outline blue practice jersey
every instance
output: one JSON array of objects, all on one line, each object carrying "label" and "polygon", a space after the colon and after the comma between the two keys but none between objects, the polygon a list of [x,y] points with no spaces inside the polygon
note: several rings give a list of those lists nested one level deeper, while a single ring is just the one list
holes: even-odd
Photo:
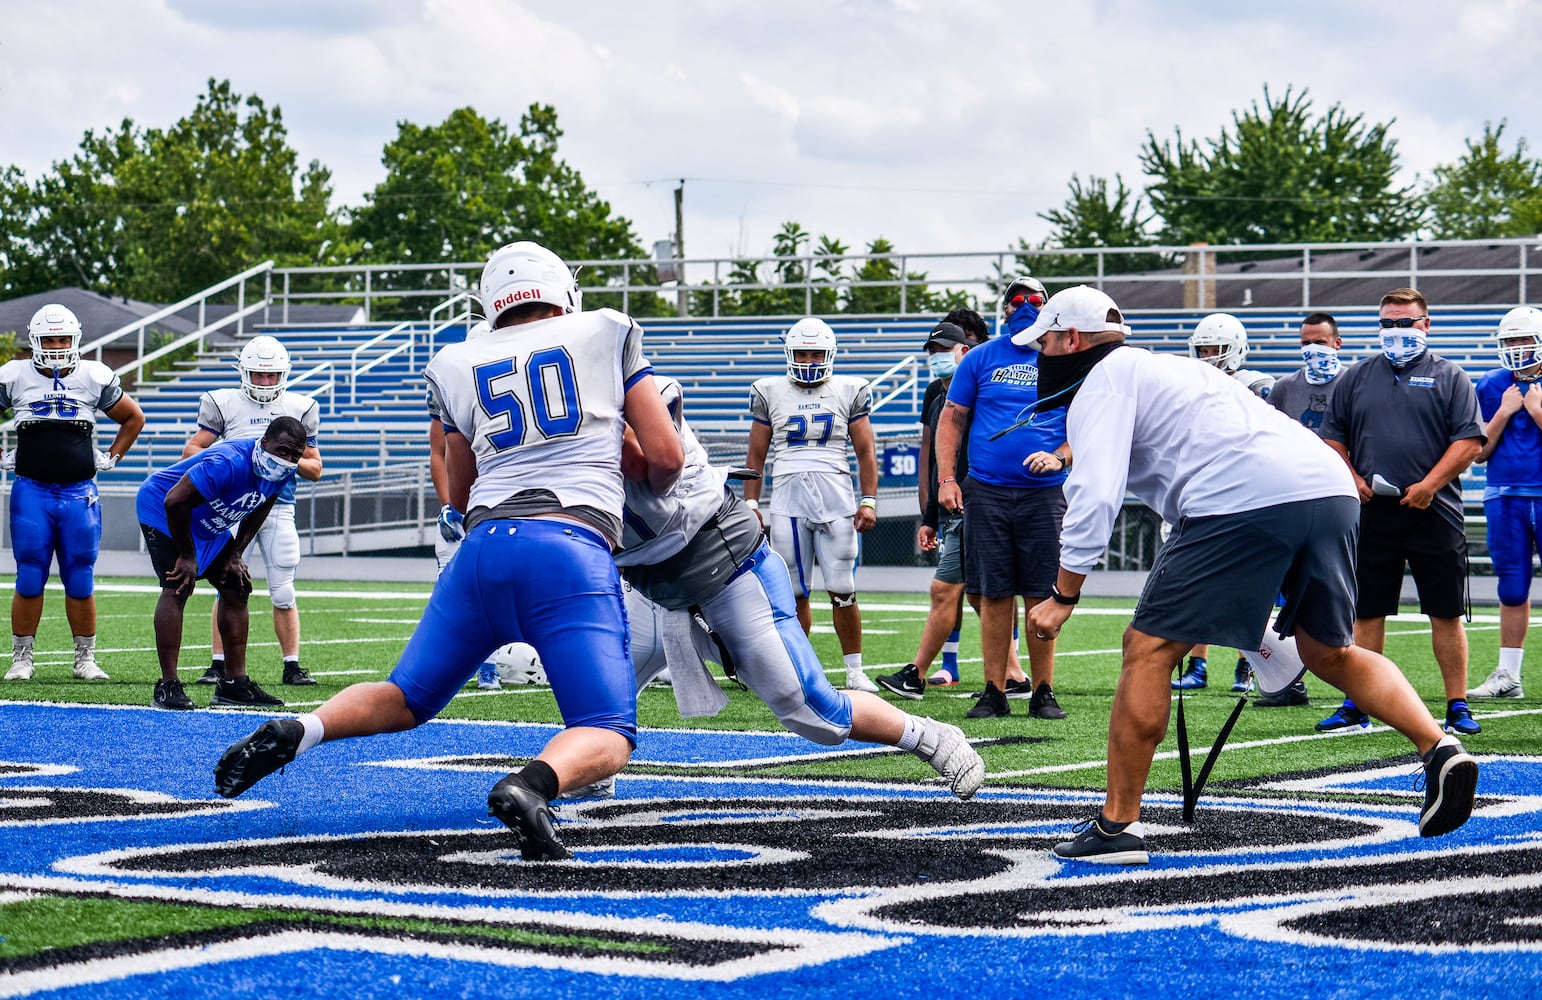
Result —
[{"label": "blue practice jersey", "polygon": [[293,474],[278,482],[271,482],[257,475],[253,466],[253,453],[260,445],[260,440],[249,439],[218,443],[147,478],[137,492],[136,506],[139,522],[170,535],[164,506],[167,493],[186,474],[205,502],[193,508],[191,530],[197,556],[199,574],[203,573],[230,540],[229,530],[292,481]]},{"label": "blue practice jersey", "polygon": [[1062,470],[1044,474],[1033,474],[1022,462],[1030,453],[1053,450],[1066,442],[1066,409],[1062,407],[1034,415],[1032,422],[991,441],[990,436],[1027,418],[1038,400],[1039,352],[1014,345],[1009,337],[997,337],[967,352],[961,360],[948,390],[948,401],[971,409],[971,422],[968,436],[969,475],[982,482],[1005,487],[1031,488],[1061,485],[1068,474]]},{"label": "blue practice jersey", "polygon": [[[1542,430],[1524,408],[1511,416],[1487,464],[1485,499],[1501,495],[1542,497]],[[1481,412],[1485,424],[1498,411],[1504,392],[1513,385],[1519,385],[1522,392],[1528,391],[1533,383],[1517,383],[1511,371],[1502,368],[1491,370],[1479,378],[1476,388]]]}]

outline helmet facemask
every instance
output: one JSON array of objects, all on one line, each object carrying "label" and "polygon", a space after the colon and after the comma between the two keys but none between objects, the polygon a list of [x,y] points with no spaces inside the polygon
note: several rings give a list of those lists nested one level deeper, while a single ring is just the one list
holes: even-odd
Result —
[{"label": "helmet facemask", "polygon": [[[29,323],[29,341],[33,364],[43,371],[63,371],[75,368],[79,362],[82,330],[78,320],[72,311],[60,305],[45,305],[36,312]],[[45,338],[50,339],[69,336],[69,347],[44,348],[43,342]]]},{"label": "helmet facemask", "polygon": [[[254,402],[261,404],[273,403],[285,392],[291,365],[287,350],[275,338],[261,335],[248,343],[242,350],[238,364],[242,392]],[[252,377],[259,373],[276,373],[278,377],[274,385],[257,384]]]},{"label": "helmet facemask", "polygon": [[[788,379],[798,385],[811,386],[820,384],[832,377],[837,346],[835,332],[822,320],[810,317],[799,321],[787,332],[784,343]],[[796,358],[799,353],[818,353],[818,359],[800,361]]]}]

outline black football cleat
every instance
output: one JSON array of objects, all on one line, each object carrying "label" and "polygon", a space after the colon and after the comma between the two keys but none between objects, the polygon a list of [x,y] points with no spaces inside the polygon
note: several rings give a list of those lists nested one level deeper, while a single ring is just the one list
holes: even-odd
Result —
[{"label": "black football cleat", "polygon": [[267,775],[282,768],[294,760],[305,731],[298,721],[290,719],[274,719],[265,723],[249,736],[226,749],[214,768],[215,790],[223,798],[233,798],[241,794]]},{"label": "black football cleat", "polygon": [[523,859],[529,861],[547,861],[568,859],[572,856],[556,833],[550,804],[538,793],[528,787],[514,774],[510,774],[495,785],[488,797],[489,815],[494,816],[510,828],[519,844]]}]

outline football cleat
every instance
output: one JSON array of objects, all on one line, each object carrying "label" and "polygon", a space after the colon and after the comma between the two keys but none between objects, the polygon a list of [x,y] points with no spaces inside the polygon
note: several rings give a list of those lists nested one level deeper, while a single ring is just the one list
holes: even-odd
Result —
[{"label": "football cleat", "polygon": [[556,833],[551,805],[519,779],[517,774],[510,774],[496,784],[489,794],[488,801],[489,815],[499,819],[513,832],[520,847],[522,857],[528,861],[568,860],[572,856]]},{"label": "football cleat", "polygon": [[1447,733],[1454,733],[1462,735],[1475,735],[1481,733],[1481,726],[1473,717],[1469,707],[1464,700],[1455,700],[1448,705],[1443,729]]},{"label": "football cleat", "polygon": [[1416,783],[1416,791],[1422,786],[1425,793],[1425,801],[1419,816],[1419,831],[1422,837],[1442,836],[1462,826],[1471,815],[1477,783],[1479,769],[1476,760],[1466,753],[1460,742],[1453,737],[1448,736],[1441,739],[1422,759],[1423,769]]},{"label": "football cleat", "polygon": [[850,690],[855,690],[870,693],[878,693],[880,689],[865,673],[862,668],[851,668],[847,667],[845,687]]},{"label": "football cleat", "polygon": [[224,798],[234,798],[274,771],[280,771],[296,757],[305,730],[298,721],[290,719],[275,719],[266,722],[250,735],[224,750],[214,769],[215,791]]},{"label": "football cleat", "polygon": [[282,681],[283,685],[300,686],[313,686],[317,683],[307,671],[297,663],[293,664],[285,663],[283,670]]},{"label": "football cleat", "polygon": [[191,710],[197,707],[193,701],[186,695],[185,688],[180,680],[160,680],[155,683],[152,705],[158,708],[170,710]]},{"label": "football cleat", "polygon": [[1520,677],[1503,669],[1496,669],[1487,680],[1480,685],[1466,692],[1469,699],[1524,698]]},{"label": "football cleat", "polygon": [[246,707],[261,706],[284,706],[284,701],[266,692],[248,677],[244,675],[239,677],[222,679],[215,687],[215,691],[211,699],[211,705],[221,705]]},{"label": "football cleat", "polygon": [[211,685],[216,684],[224,679],[224,675],[223,660],[217,664],[211,663],[195,681],[196,684]]},{"label": "football cleat", "polygon": [[985,768],[982,758],[969,742],[962,730],[955,726],[933,720],[924,720],[920,742],[913,752],[920,759],[928,763],[940,775],[949,782],[950,789],[962,801],[972,797],[983,783]]},{"label": "football cleat", "polygon": [[19,648],[14,651],[12,665],[4,676],[7,681],[32,679],[34,672],[33,647],[29,646],[23,648]]},{"label": "football cleat", "polygon": [[1177,690],[1197,690],[1207,688],[1207,662],[1205,658],[1197,657],[1189,657],[1188,668],[1182,675],[1170,682],[1170,688]]},{"label": "football cleat", "polygon": [[1060,706],[1048,682],[1042,682],[1031,696],[1029,711],[1030,716],[1043,719],[1054,720],[1064,719],[1068,716]]}]

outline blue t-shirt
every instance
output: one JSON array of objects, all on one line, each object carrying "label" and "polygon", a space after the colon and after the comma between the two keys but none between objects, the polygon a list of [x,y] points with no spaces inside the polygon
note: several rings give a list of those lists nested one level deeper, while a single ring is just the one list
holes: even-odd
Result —
[{"label": "blue t-shirt", "polygon": [[[1488,462],[1484,499],[1500,496],[1542,497],[1542,430],[1523,408],[1510,418]],[[1481,412],[1485,423],[1498,412],[1504,391],[1517,383],[1511,371],[1501,368],[1491,370],[1479,378],[1476,388]],[[1520,383],[1522,392],[1528,391],[1528,384]]]},{"label": "blue t-shirt", "polygon": [[971,409],[971,422],[967,441],[970,477],[994,485],[1018,488],[1037,488],[1061,485],[1068,474],[1063,471],[1034,475],[1022,462],[1032,452],[1053,450],[1066,442],[1066,407],[1033,415],[1033,422],[992,441],[990,436],[1029,416],[1038,400],[1038,351],[1014,345],[1008,336],[998,336],[966,352],[955,373],[948,391],[948,401]]},{"label": "blue t-shirt", "polygon": [[292,481],[293,474],[276,483],[258,477],[253,467],[253,453],[261,443],[259,439],[220,442],[148,477],[137,491],[136,506],[138,519],[143,524],[169,534],[164,504],[167,493],[186,474],[205,502],[193,508],[191,528],[200,574],[204,573],[230,540],[229,530]]}]

